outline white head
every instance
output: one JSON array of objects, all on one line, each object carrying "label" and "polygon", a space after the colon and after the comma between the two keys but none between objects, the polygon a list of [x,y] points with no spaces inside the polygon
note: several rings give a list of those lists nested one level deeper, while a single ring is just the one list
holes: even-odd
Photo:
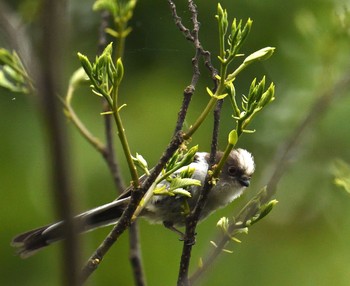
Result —
[{"label": "white head", "polygon": [[242,175],[245,175],[250,178],[254,172],[255,170],[255,165],[253,157],[251,153],[244,149],[236,149],[231,152],[230,156],[234,158],[236,158],[235,159],[237,163],[237,168],[238,168],[242,171]]},{"label": "white head", "polygon": [[[251,177],[255,170],[255,165],[253,157],[249,152],[243,149],[233,149],[231,153],[223,167],[219,179],[217,183],[210,192],[208,201],[204,212],[204,216],[217,209],[223,207],[228,204],[241,195],[245,188],[249,186]],[[223,153],[218,151],[217,156],[217,162],[221,157]]]},{"label": "white head", "polygon": [[[223,167],[220,177],[221,180],[225,181],[227,180],[236,182],[237,187],[248,187],[250,179],[253,174],[255,170],[255,165],[253,157],[251,153],[244,149],[233,149],[230,154],[226,162]],[[217,152],[217,162],[219,161],[223,154],[222,152]]]}]

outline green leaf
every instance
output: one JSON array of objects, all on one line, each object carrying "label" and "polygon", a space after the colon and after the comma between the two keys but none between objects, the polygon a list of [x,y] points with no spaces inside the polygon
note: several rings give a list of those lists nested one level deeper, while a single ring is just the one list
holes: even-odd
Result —
[{"label": "green leaf", "polygon": [[119,33],[115,30],[111,28],[107,28],[106,27],[105,32],[113,37],[118,38],[120,37]]},{"label": "green leaf", "polygon": [[219,95],[216,95],[216,92],[215,94],[210,90],[211,89],[207,87],[206,89],[208,94],[209,94],[210,97],[218,99],[218,100],[223,99],[229,94],[227,93]]},{"label": "green leaf", "polygon": [[21,85],[25,84],[25,81],[22,75],[16,70],[13,67],[6,65],[4,66],[3,67],[3,71],[5,76],[11,81],[17,84],[17,85]]},{"label": "green leaf", "polygon": [[195,168],[193,167],[188,166],[188,167],[183,170],[179,173],[179,177],[182,178],[191,178],[195,170]]},{"label": "green leaf", "polygon": [[178,188],[172,191],[172,193],[176,195],[180,195],[185,197],[189,197],[189,198],[191,197],[191,193],[188,191],[182,188]]},{"label": "green leaf", "polygon": [[11,65],[9,64],[13,63],[13,57],[12,55],[8,50],[4,48],[0,48],[0,65]]},{"label": "green leaf", "polygon": [[153,194],[155,195],[174,196],[176,195],[174,194],[171,192],[170,192],[167,190],[165,185],[162,185],[162,186],[153,190]]},{"label": "green leaf", "polygon": [[101,11],[106,10],[110,12],[113,16],[114,17],[116,17],[117,13],[117,1],[113,0],[96,0],[93,6],[93,11]]},{"label": "green leaf", "polygon": [[271,102],[276,98],[274,97],[275,91],[275,86],[272,82],[266,92],[265,91],[261,97],[259,104],[260,107],[264,107],[265,106]]},{"label": "green leaf", "polygon": [[78,52],[78,57],[80,61],[82,66],[86,73],[90,78],[92,77],[93,69],[93,68],[88,58],[84,55]]},{"label": "green leaf", "polygon": [[173,190],[180,188],[183,188],[193,186],[201,186],[201,182],[198,180],[190,178],[184,178],[176,177],[171,181],[170,188],[168,189]]},{"label": "green leaf", "polygon": [[3,70],[0,70],[0,86],[6,89],[7,89],[12,92],[25,93],[28,91],[22,86],[18,86],[12,82],[7,79],[5,75]]},{"label": "green leaf", "polygon": [[0,80],[0,86],[7,89],[12,92],[23,93],[29,93],[29,86],[31,86],[31,81],[27,74],[27,73],[19,57],[15,51],[11,52],[3,48],[0,48],[0,73],[1,71]]},{"label": "green leaf", "polygon": [[208,93],[210,97],[214,97],[214,95],[210,88],[208,87],[206,87],[207,93]]},{"label": "green leaf", "polygon": [[133,157],[132,158],[136,165],[139,167],[148,175],[150,174],[148,168],[148,164],[146,160],[145,160],[143,156],[137,153],[136,152],[136,157],[131,156]]},{"label": "green leaf", "polygon": [[339,159],[338,159],[334,161],[333,165],[332,172],[334,176],[334,184],[339,187],[346,191],[346,192],[350,194],[350,165],[344,161]]},{"label": "green leaf", "polygon": [[229,228],[229,219],[226,217],[222,217],[222,219],[221,217],[217,223],[217,227],[221,228],[225,233],[227,233]]},{"label": "green leaf", "polygon": [[[272,200],[267,203],[261,206],[256,210],[256,214],[249,220],[248,220],[246,224],[249,226],[250,226],[256,223],[262,219],[266,216],[271,212],[273,208],[278,202],[277,200]],[[257,201],[257,206],[261,203]]]},{"label": "green leaf", "polygon": [[185,154],[179,163],[179,165],[180,167],[185,166],[193,162],[195,156],[198,150],[198,145],[195,145],[186,153]]},{"label": "green leaf", "polygon": [[218,3],[217,10],[217,15],[215,17],[218,19],[219,27],[222,29],[223,35],[226,34],[227,28],[228,26],[227,13],[226,9],[223,9],[220,3]]},{"label": "green leaf", "polygon": [[266,60],[272,56],[275,50],[275,48],[273,47],[265,47],[255,52],[250,55],[244,60],[244,64],[248,65],[256,61],[262,61]]},{"label": "green leaf", "polygon": [[121,59],[120,57],[117,61],[116,76],[116,80],[118,85],[120,85],[121,82],[123,78],[124,72],[124,67]]},{"label": "green leaf", "polygon": [[266,204],[261,207],[260,210],[259,220],[263,218],[269,214],[272,210],[274,207],[278,202],[277,200],[272,200],[270,201]]},{"label": "green leaf", "polygon": [[228,143],[234,146],[235,146],[238,140],[238,135],[236,130],[232,130],[229,134],[228,139]]},{"label": "green leaf", "polygon": [[242,46],[245,41],[247,38],[251,30],[252,24],[253,22],[249,17],[241,33],[240,47],[241,46]]}]

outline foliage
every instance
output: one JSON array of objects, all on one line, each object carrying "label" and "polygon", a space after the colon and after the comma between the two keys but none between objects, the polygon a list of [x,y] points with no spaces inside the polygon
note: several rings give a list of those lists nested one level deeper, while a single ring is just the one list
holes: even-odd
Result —
[{"label": "foliage", "polygon": [[17,93],[21,93],[28,94],[31,90],[31,80],[28,76],[26,71],[18,55],[15,51],[11,52],[3,48],[0,48],[0,86],[12,92]]}]

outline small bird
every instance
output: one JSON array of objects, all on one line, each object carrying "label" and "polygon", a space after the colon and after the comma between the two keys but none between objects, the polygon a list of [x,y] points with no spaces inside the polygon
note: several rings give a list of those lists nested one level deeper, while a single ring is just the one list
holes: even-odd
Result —
[{"label": "small bird", "polygon": [[[216,210],[224,207],[240,196],[243,192],[245,188],[249,186],[251,177],[255,170],[255,165],[253,157],[249,152],[243,149],[233,149],[222,169],[219,179],[210,191],[207,201],[200,215],[200,220],[204,219]],[[173,196],[155,195],[149,200],[141,211],[139,215],[152,223],[162,223],[167,227],[174,230],[178,227],[184,226],[186,217],[184,213],[184,201],[191,211],[196,203],[200,193],[201,186],[192,186],[186,188],[190,195],[186,196],[177,195]],[[117,199],[113,201],[80,214],[75,217],[79,232],[87,232],[102,227],[117,223],[119,219],[130,200],[130,196],[131,188],[127,188]],[[55,242],[63,239],[62,230],[63,222],[61,221],[34,229],[18,235],[14,237],[11,244],[17,248],[19,254],[23,259],[34,254],[39,250]],[[197,152],[192,163],[176,171],[175,175],[184,169],[189,167],[193,170],[192,179],[198,180],[203,186],[208,170],[209,166],[208,162],[210,154],[205,152]],[[157,188],[165,187],[169,187],[169,183],[165,180],[158,183]],[[221,152],[217,152],[215,162],[217,163],[224,154]]]}]

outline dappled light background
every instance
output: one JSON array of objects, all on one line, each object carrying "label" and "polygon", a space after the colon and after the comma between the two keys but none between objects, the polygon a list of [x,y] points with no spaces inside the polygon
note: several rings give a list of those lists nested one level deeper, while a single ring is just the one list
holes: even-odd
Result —
[{"label": "dappled light background", "polygon": [[[350,285],[350,195],[335,184],[332,169],[335,158],[350,163],[350,144],[349,117],[350,93],[347,85],[329,105],[326,112],[305,132],[293,154],[291,164],[279,183],[276,198],[279,202],[270,215],[249,230],[249,234],[240,236],[242,244],[232,243],[227,246],[233,253],[223,253],[200,281],[198,285]],[[200,260],[213,247],[210,241],[215,238],[217,220],[222,216],[231,216],[254,194],[267,183],[276,154],[290,138],[293,131],[307,115],[311,105],[350,71],[350,30],[341,26],[350,20],[346,12],[350,7],[347,0],[280,1],[276,0],[221,0],[222,7],[227,8],[230,18],[253,18],[253,29],[242,51],[247,54],[266,46],[276,47],[276,54],[267,61],[252,65],[236,79],[237,95],[247,93],[252,79],[266,74],[268,81],[276,83],[276,99],[250,126],[257,133],[244,135],[238,145],[252,152],[256,160],[257,170],[248,192],[236,203],[216,213],[198,227],[191,268],[196,270]],[[45,123],[35,97],[11,94],[0,89],[0,160],[1,230],[0,285],[60,285],[59,270],[60,244],[55,245],[26,260],[18,258],[8,243],[15,234],[55,220],[50,189],[48,157]],[[156,163],[170,139],[174,128],[184,89],[190,82],[192,72],[191,59],[195,51],[174,25],[166,0],[139,1],[131,25],[133,30],[127,40],[124,62],[125,74],[119,100],[128,105],[121,111],[132,152],[142,154],[151,166]],[[102,158],[78,133],[69,121],[64,121],[69,137],[69,152],[73,166],[70,176],[73,183],[78,212],[112,200],[116,194],[108,169]],[[142,249],[148,285],[174,285],[177,277],[182,244],[175,235],[163,227],[140,221]],[[92,59],[96,55],[99,15],[91,11],[93,1],[71,0],[68,5],[69,20],[68,43],[63,60],[66,82],[79,65],[76,53],[80,52]],[[128,260],[128,234],[124,233],[86,285],[132,285],[133,281]],[[100,99],[90,93],[89,88],[84,86],[72,101],[76,111],[93,133],[103,138],[103,124]],[[216,53],[218,49],[217,27],[215,17],[217,1],[197,1],[201,25],[200,36],[203,46],[210,51],[217,67]],[[17,12],[28,27],[30,37],[37,41],[37,0],[5,1]],[[209,100],[204,87],[213,85],[204,67],[189,112],[185,126],[190,125]],[[110,230],[101,229],[81,237],[85,261]],[[193,137],[192,144],[199,144],[201,150],[208,151],[210,146],[212,118],[208,118],[205,123]],[[224,149],[227,135],[234,124],[227,101],[223,110],[219,144]],[[130,180],[120,146],[116,143],[117,153],[126,183]],[[190,16],[184,0],[178,1],[178,11],[184,20]],[[6,38],[0,34],[0,46],[12,49]]]}]

